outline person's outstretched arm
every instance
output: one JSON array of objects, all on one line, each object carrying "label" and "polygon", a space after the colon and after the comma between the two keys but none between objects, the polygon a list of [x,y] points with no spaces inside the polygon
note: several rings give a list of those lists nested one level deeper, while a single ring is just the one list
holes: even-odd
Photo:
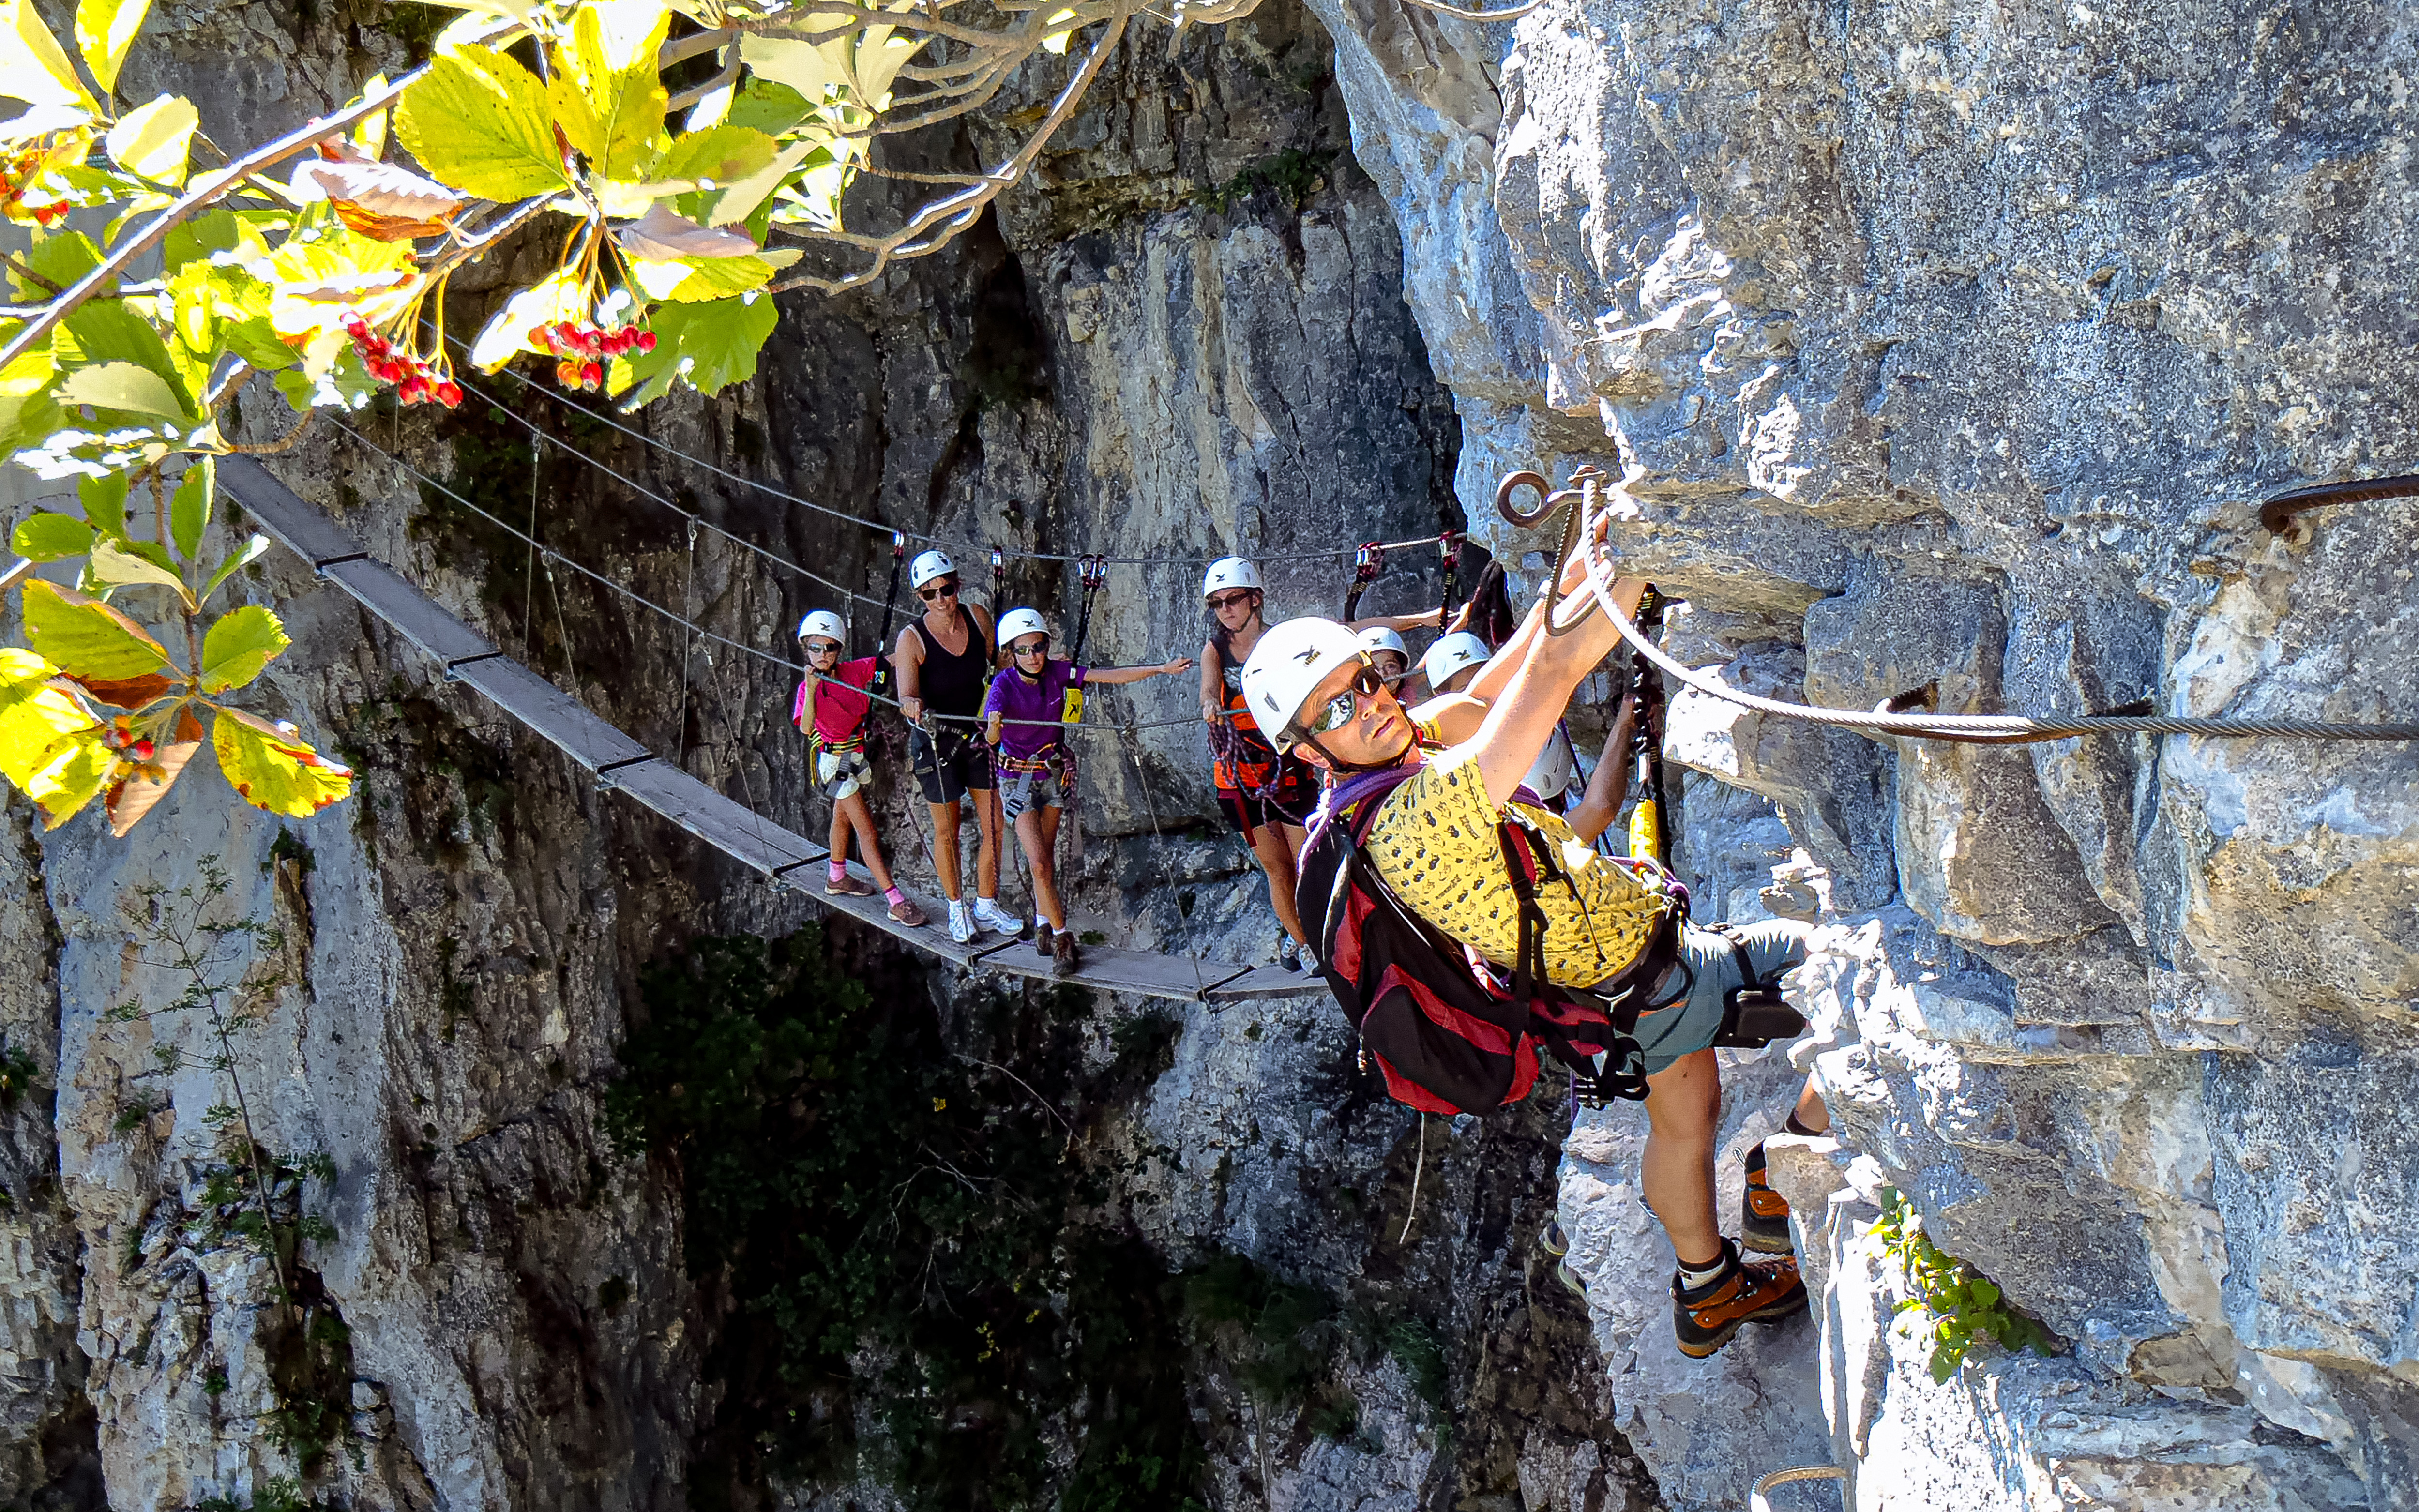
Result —
[{"label": "person's outstretched arm", "polygon": [[1085,682],[1092,685],[1114,686],[1128,684],[1161,675],[1179,675],[1195,666],[1192,657],[1179,657],[1164,664],[1153,666],[1086,670]]},{"label": "person's outstretched arm", "polygon": [[1444,611],[1441,609],[1398,615],[1365,616],[1348,622],[1348,628],[1357,632],[1379,627],[1390,629],[1398,633],[1415,629],[1438,627]]},{"label": "person's outstretched arm", "polygon": [[1581,801],[1564,815],[1574,833],[1580,841],[1592,844],[1612,822],[1626,797],[1629,779],[1629,751],[1638,711],[1634,691],[1624,699]]}]

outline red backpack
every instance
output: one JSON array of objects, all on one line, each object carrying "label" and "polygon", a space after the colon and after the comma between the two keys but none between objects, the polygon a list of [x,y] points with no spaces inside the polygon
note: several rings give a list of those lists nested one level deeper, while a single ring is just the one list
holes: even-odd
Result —
[{"label": "red backpack", "polygon": [[1386,796],[1418,768],[1400,767],[1354,779],[1333,793],[1316,816],[1300,859],[1297,903],[1322,976],[1359,1032],[1364,1054],[1377,1059],[1393,1099],[1422,1111],[1448,1114],[1487,1111],[1527,1097],[1541,1069],[1540,1049],[1564,1064],[1590,1100],[1645,1098],[1647,1089],[1630,1032],[1643,1005],[1640,999],[1677,958],[1687,890],[1656,866],[1655,882],[1673,902],[1632,965],[1610,982],[1584,994],[1548,984],[1544,968],[1545,918],[1534,899],[1538,881],[1560,877],[1548,847],[1517,821],[1499,825],[1501,853],[1520,904],[1518,966],[1504,981],[1493,970],[1474,969],[1466,949],[1402,903],[1379,876],[1362,845]]}]

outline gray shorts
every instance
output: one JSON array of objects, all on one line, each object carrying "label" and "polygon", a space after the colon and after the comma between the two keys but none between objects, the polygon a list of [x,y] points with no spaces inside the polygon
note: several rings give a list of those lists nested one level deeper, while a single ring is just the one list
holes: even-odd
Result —
[{"label": "gray shorts", "polygon": [[[1675,967],[1662,990],[1668,995],[1687,985],[1686,996],[1672,1006],[1641,1014],[1633,1034],[1643,1054],[1643,1072],[1650,1076],[1668,1069],[1683,1057],[1710,1046],[1723,1025],[1725,994],[1743,985],[1735,957],[1725,935],[1691,926],[1684,926],[1680,960],[1692,978]],[[1778,918],[1733,931],[1763,980],[1768,981],[1806,960],[1805,924]]]},{"label": "gray shorts", "polygon": [[1058,768],[1055,765],[1040,772],[1000,773],[998,781],[1004,815],[1011,823],[1027,810],[1064,809],[1069,806]]},{"label": "gray shorts", "polygon": [[837,804],[868,787],[871,781],[871,765],[869,757],[863,749],[842,750],[825,750],[818,751],[815,777],[817,784],[826,797]]}]

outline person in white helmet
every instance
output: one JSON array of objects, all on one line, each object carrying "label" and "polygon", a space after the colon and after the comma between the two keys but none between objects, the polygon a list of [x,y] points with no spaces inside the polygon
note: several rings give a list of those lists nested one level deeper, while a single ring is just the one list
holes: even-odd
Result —
[{"label": "person in white helmet", "polygon": [[1419,667],[1420,677],[1431,698],[1462,691],[1494,656],[1484,640],[1469,631],[1456,631],[1441,637],[1421,657]]},{"label": "person in white helmet", "polygon": [[1408,649],[1399,633],[1382,625],[1360,631],[1359,640],[1385,685],[1399,694],[1410,665]]},{"label": "person in white helmet", "polygon": [[1192,669],[1191,658],[1179,658],[1158,666],[1090,669],[1049,656],[1050,634],[1041,614],[1022,607],[1000,617],[998,635],[1010,665],[996,674],[984,700],[985,737],[994,746],[997,782],[1006,816],[1012,823],[1030,867],[1037,911],[1035,941],[1040,953],[1052,959],[1056,975],[1071,975],[1080,966],[1080,953],[1054,877],[1055,842],[1064,810],[1072,797],[1072,766],[1060,739],[1066,691],[1071,687],[1123,685],[1154,676],[1179,674]]},{"label": "person in white helmet", "polygon": [[[922,615],[901,629],[893,654],[902,713],[914,727],[910,757],[932,820],[937,877],[949,903],[948,933],[954,942],[970,944],[984,929],[1014,936],[1020,925],[997,904],[1002,820],[989,756],[978,737],[978,716],[994,665],[991,616],[981,606],[961,604],[959,570],[947,553],[934,549],[920,553],[911,563],[911,585],[924,606]],[[960,855],[961,805],[971,798],[978,831],[975,898],[970,905],[963,897]]]},{"label": "person in white helmet", "polygon": [[[1641,1169],[1641,1195],[1671,1238],[1678,1263],[1672,1285],[1674,1335],[1683,1351],[1701,1358],[1721,1348],[1746,1321],[1774,1321],[1804,1311],[1805,1292],[1792,1257],[1747,1263],[1717,1223],[1713,1161],[1720,1103],[1719,1066],[1710,1046],[1724,1019],[1724,994],[1744,984],[1737,959],[1724,936],[1675,923],[1670,900],[1624,866],[1587,848],[1595,836],[1516,795],[1579,685],[1621,641],[1606,616],[1593,614],[1562,637],[1545,634],[1543,599],[1498,655],[1459,692],[1407,712],[1379,678],[1354,636],[1331,621],[1296,620],[1272,627],[1244,669],[1244,694],[1262,727],[1325,772],[1333,785],[1315,823],[1351,825],[1359,848],[1395,903],[1501,971],[1518,974],[1523,914],[1535,922],[1533,968],[1553,987],[1573,995],[1619,980],[1664,930],[1680,929],[1674,961],[1641,989],[1646,1008],[1633,1034],[1643,1058],[1650,1133]],[[1749,1246],[1779,1255],[1788,1249],[1786,1205],[1763,1180],[1760,1149],[1751,1154],[1741,1228]],[[1804,960],[1802,932],[1781,921],[1739,932],[1739,947],[1763,981]],[[1527,852],[1554,861],[1522,885],[1511,875],[1499,835],[1504,825],[1524,831]],[[1810,1082],[1788,1119],[1793,1133],[1821,1133],[1829,1116]],[[1633,616],[1643,583],[1621,579],[1614,598]],[[1561,589],[1579,590],[1586,562],[1574,560]],[[1600,828],[1619,803],[1617,795],[1594,822]]]},{"label": "person in white helmet", "polygon": [[[1279,965],[1301,971],[1306,940],[1295,904],[1296,860],[1304,839],[1304,824],[1318,796],[1316,776],[1300,759],[1279,754],[1243,702],[1240,687],[1242,669],[1265,629],[1263,579],[1258,567],[1247,559],[1229,556],[1210,564],[1201,592],[1212,624],[1201,656],[1200,711],[1210,733],[1214,784],[1220,809],[1252,850],[1268,879],[1271,906],[1282,928],[1277,949]],[[1435,625],[1440,610],[1356,620],[1352,628],[1391,633]]]},{"label": "person in white helmet", "polygon": [[[865,721],[871,703],[865,691],[873,684],[880,658],[871,656],[841,661],[846,626],[837,613],[819,609],[802,618],[797,634],[808,666],[793,704],[793,722],[809,738],[809,764],[816,783],[833,804],[825,892],[834,895],[871,895],[879,887],[893,919],[911,927],[922,927],[930,920],[896,884],[882,853],[866,789],[872,778],[866,748]],[[853,834],[874,885],[859,881],[845,870]]]}]

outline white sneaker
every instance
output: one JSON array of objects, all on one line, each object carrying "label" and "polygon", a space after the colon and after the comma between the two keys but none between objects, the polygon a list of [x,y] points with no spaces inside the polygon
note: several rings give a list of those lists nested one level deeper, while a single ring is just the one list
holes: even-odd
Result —
[{"label": "white sneaker", "polygon": [[951,940],[961,945],[972,944],[978,933],[973,912],[963,900],[950,902],[948,905],[948,931]]},{"label": "white sneaker", "polygon": [[1021,923],[1017,918],[1005,913],[994,898],[978,898],[973,905],[972,918],[978,928],[1013,937],[1022,934]]}]

